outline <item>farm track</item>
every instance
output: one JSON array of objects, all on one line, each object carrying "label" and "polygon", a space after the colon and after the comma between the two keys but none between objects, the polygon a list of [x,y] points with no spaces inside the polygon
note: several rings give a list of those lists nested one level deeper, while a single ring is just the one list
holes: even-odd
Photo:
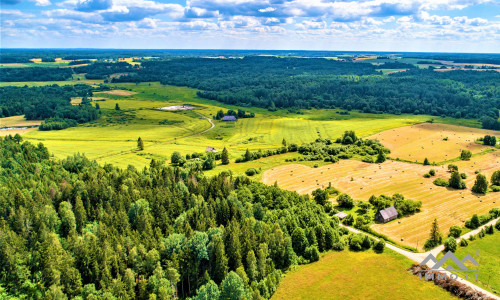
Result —
[{"label": "farm track", "polygon": [[[438,254],[444,250],[444,245],[441,245],[429,251],[422,253],[416,253],[407,251],[396,246],[388,243],[386,243],[386,247],[414,261],[419,264],[430,254],[437,258]],[[470,281],[464,279],[458,276],[458,281],[468,286],[477,291],[481,292],[494,299],[500,299],[499,297],[492,293],[476,285]],[[461,239],[468,239],[471,235],[475,235],[488,226],[494,225],[500,218],[497,218],[484,225],[457,238],[457,243],[459,243]],[[351,227],[340,224],[342,226],[348,229],[349,231],[357,233],[366,233]],[[445,273],[449,276],[453,273],[441,267],[437,270],[440,272]],[[374,239],[379,240],[378,238],[372,236]],[[428,266],[432,267],[429,262]]]}]

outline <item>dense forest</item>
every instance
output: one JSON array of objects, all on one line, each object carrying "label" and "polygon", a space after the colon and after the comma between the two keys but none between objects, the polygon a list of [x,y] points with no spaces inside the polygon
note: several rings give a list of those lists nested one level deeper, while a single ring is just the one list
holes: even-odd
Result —
[{"label": "dense forest", "polygon": [[18,82],[41,81],[63,81],[71,78],[73,73],[73,69],[69,68],[61,68],[27,67],[21,68],[2,68],[0,72],[1,72],[1,82]]},{"label": "dense forest", "polygon": [[79,105],[71,105],[71,97],[81,97],[85,100],[93,95],[93,91],[109,89],[106,85],[95,88],[88,85],[78,84],[76,85],[67,85],[63,86],[55,85],[36,87],[14,87],[10,86],[4,87],[0,87],[0,117],[6,117],[24,114],[27,120],[47,120],[40,128],[45,130],[56,129],[62,129],[68,127],[74,126],[78,123],[83,123],[95,120],[100,117],[100,110],[92,106],[89,101],[84,101]]},{"label": "dense forest", "polygon": [[254,299],[269,298],[275,290],[283,273],[293,265],[318,260],[320,252],[332,249],[342,250],[346,244],[361,243],[369,248],[373,241],[339,227],[336,218],[330,219],[322,206],[304,196],[278,188],[251,181],[246,177],[234,177],[226,171],[210,179],[193,170],[167,167],[152,161],[151,166],[139,171],[132,167],[121,169],[108,165],[102,167],[78,154],[59,162],[51,158],[47,149],[42,144],[34,145],[17,136],[0,138],[0,298],[10,295],[32,299],[63,299],[67,296],[83,299],[170,299],[175,295],[182,298],[209,299]]},{"label": "dense forest", "polygon": [[[355,109],[370,113],[417,114],[426,114],[459,118],[487,118],[498,119],[500,104],[500,73],[493,71],[461,71],[437,72],[431,69],[418,69],[404,63],[394,63],[387,66],[400,68],[406,65],[407,71],[383,76],[376,70],[377,66],[366,63],[345,62],[315,58],[246,57],[241,59],[218,59],[188,58],[159,61],[144,61],[141,67],[117,78],[113,78],[113,82],[126,82],[159,81],[165,84],[194,87],[201,90],[198,95],[205,98],[235,105],[265,107],[272,110],[276,108],[342,108],[348,110]],[[83,68],[89,78],[103,75],[101,64],[97,63]],[[111,69],[107,75],[113,74]]]}]

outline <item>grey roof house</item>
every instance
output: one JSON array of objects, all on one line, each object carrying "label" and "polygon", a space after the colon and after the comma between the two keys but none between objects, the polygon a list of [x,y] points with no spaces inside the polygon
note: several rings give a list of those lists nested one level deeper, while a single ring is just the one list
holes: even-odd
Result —
[{"label": "grey roof house", "polygon": [[377,222],[385,223],[395,219],[398,217],[398,213],[393,205],[390,207],[379,211],[375,216],[375,220],[379,221]]},{"label": "grey roof house", "polygon": [[237,121],[237,118],[235,116],[227,115],[223,117],[222,120],[223,121]]},{"label": "grey roof house", "polygon": [[341,220],[343,219],[348,215],[344,212],[339,212],[336,214],[334,215],[336,216]]},{"label": "grey roof house", "polygon": [[215,152],[213,153],[218,152],[214,147],[212,147],[208,146],[206,149],[206,152]]}]

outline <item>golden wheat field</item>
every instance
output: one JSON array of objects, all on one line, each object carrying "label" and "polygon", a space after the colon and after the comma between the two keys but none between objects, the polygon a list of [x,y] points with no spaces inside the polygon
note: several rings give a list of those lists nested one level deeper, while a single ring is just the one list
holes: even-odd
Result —
[{"label": "golden wheat field", "polygon": [[394,159],[399,158],[405,160],[419,162],[423,162],[426,157],[432,162],[440,162],[455,158],[460,155],[461,150],[467,149],[474,153],[478,153],[488,147],[475,143],[475,140],[486,135],[500,135],[498,131],[479,129],[453,125],[433,123],[422,123],[410,126],[402,127],[389,130],[370,136],[369,139],[377,139],[391,150],[390,157]]},{"label": "golden wheat field", "polygon": [[[267,184],[272,184],[276,181],[281,188],[296,191],[302,194],[309,193],[318,188],[327,187],[329,183],[341,191],[350,195],[356,200],[366,201],[373,195],[401,193],[407,198],[423,202],[422,211],[412,216],[402,218],[386,224],[379,224],[373,225],[373,229],[409,246],[421,248],[427,238],[432,220],[437,219],[441,230],[446,235],[450,226],[455,225],[464,226],[464,221],[476,213],[481,214],[487,213],[491,208],[500,207],[500,193],[489,193],[485,195],[473,194],[470,189],[474,185],[476,169],[490,178],[494,170],[500,170],[500,152],[496,151],[488,154],[473,157],[470,161],[456,162],[461,171],[468,175],[466,190],[456,190],[435,186],[432,181],[438,177],[449,179],[446,165],[436,167],[393,161],[387,161],[381,164],[371,164],[353,160],[343,160],[337,163],[315,168],[297,164],[284,165],[265,171],[262,178],[263,182]],[[422,176],[431,169],[436,169],[437,175],[428,179]]]}]

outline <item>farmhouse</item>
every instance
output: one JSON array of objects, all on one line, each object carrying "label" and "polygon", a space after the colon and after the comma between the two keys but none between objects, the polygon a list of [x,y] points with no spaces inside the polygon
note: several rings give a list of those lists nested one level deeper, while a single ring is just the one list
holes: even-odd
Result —
[{"label": "farmhouse", "polygon": [[223,121],[237,121],[237,118],[234,116],[227,115],[223,117],[222,120]]},{"label": "farmhouse", "polygon": [[378,222],[385,223],[395,219],[398,217],[398,213],[393,205],[390,207],[379,211],[375,216],[375,218]]},{"label": "farmhouse", "polygon": [[206,152],[215,152],[213,153],[219,152],[213,147],[208,146],[206,149]]},{"label": "farmhouse", "polygon": [[348,215],[344,212],[340,212],[334,215],[336,216],[341,220],[342,220]]}]

